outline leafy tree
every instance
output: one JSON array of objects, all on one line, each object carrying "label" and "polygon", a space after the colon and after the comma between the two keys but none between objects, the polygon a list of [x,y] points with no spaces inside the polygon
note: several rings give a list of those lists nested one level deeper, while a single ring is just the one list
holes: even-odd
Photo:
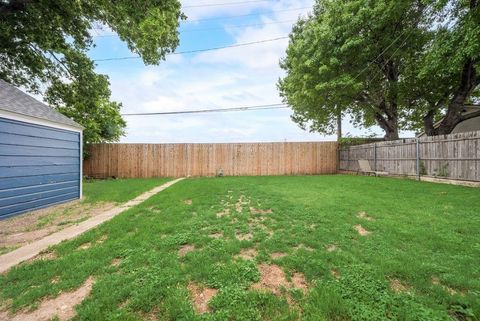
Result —
[{"label": "leafy tree", "polygon": [[[406,122],[409,127],[415,129],[423,128],[427,135],[449,134],[458,123],[467,119],[480,116],[480,112],[467,115],[462,114],[464,103],[477,102],[480,96],[479,90],[480,80],[479,70],[480,66],[480,8],[478,0],[463,1],[442,1],[432,1],[434,5],[431,14],[431,21],[434,28],[430,39],[416,58],[410,62],[408,73],[410,82],[409,87],[409,94],[411,101],[411,112]],[[438,121],[438,126],[433,125]]]},{"label": "leafy tree", "polygon": [[[399,128],[416,129],[424,127],[428,135],[448,133],[461,121],[466,118],[461,113],[464,103],[475,98],[475,91],[479,84],[477,73],[480,51],[480,15],[477,0],[464,1],[430,0],[380,1],[358,0],[348,1],[318,0],[313,14],[298,21],[292,32],[286,58],[280,62],[287,75],[278,84],[281,95],[294,109],[293,119],[303,127],[310,126],[311,130],[329,134],[333,131],[336,117],[340,114],[351,114],[355,124],[368,127],[376,123],[384,130],[386,139],[397,139]],[[445,116],[439,128],[433,128],[433,123]]]},{"label": "leafy tree", "polygon": [[281,61],[281,67],[287,71],[286,76],[279,81],[279,90],[285,101],[293,107],[294,111],[293,119],[303,127],[310,126],[311,130],[329,134],[333,131],[336,117],[340,114],[350,114],[355,123],[367,127],[377,124],[384,130],[386,139],[398,139],[399,123],[403,112],[403,84],[402,73],[405,67],[405,61],[415,53],[425,40],[422,34],[422,15],[426,8],[420,1],[415,0],[395,1],[380,1],[358,0],[348,1],[318,0],[312,15],[298,21],[291,35],[286,58]]},{"label": "leafy tree", "polygon": [[0,78],[17,86],[24,86],[31,92],[44,94],[45,100],[61,112],[77,121],[85,127],[85,143],[91,143],[118,140],[124,132],[125,124],[119,113],[121,105],[110,100],[109,82],[107,77],[96,73],[94,64],[87,56],[88,51],[93,45],[92,31],[99,25],[107,26],[119,35],[120,39],[125,41],[131,51],[140,55],[146,64],[157,64],[179,44],[178,30],[179,20],[184,18],[179,0],[145,0],[141,1],[119,0],[114,1],[102,0],[2,0],[0,4]]}]

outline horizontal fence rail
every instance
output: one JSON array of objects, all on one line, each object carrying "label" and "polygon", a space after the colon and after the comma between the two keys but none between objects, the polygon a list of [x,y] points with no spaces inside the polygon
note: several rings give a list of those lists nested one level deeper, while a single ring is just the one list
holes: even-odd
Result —
[{"label": "horizontal fence rail", "polygon": [[339,170],[359,171],[358,160],[363,159],[368,160],[372,169],[376,171],[382,171],[397,175],[407,175],[428,176],[461,180],[480,181],[480,131],[460,133],[445,135],[425,137],[417,139],[413,138],[393,141],[380,142],[341,148],[339,154]]},{"label": "horizontal fence rail", "polygon": [[84,175],[99,178],[112,177],[127,178],[205,176],[214,176],[218,175],[235,176],[292,175],[327,174],[336,173],[338,162],[338,146],[336,142],[286,142],[284,143],[237,143],[215,144],[96,144],[89,146],[89,156],[84,162]]}]

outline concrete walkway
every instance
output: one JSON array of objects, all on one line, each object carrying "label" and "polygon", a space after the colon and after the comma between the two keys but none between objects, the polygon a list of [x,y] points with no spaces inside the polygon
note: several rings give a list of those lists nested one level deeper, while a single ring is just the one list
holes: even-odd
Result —
[{"label": "concrete walkway", "polygon": [[121,205],[89,219],[85,221],[52,234],[44,238],[26,245],[4,255],[0,256],[0,274],[8,270],[12,267],[24,261],[32,258],[39,254],[40,252],[45,250],[50,246],[57,244],[65,240],[71,239],[111,219],[126,210],[141,203],[157,193],[158,193],[178,182],[185,178],[181,178],[168,182],[149,191]]}]

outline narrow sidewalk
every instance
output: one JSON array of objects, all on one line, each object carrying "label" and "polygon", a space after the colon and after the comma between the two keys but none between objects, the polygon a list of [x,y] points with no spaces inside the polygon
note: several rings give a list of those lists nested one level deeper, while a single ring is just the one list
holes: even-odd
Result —
[{"label": "narrow sidewalk", "polygon": [[78,224],[67,228],[52,234],[44,238],[26,245],[4,255],[0,256],[0,274],[8,270],[12,267],[20,263],[36,256],[41,252],[51,246],[59,243],[65,240],[71,239],[109,220],[128,209],[141,203],[156,194],[184,179],[185,178],[178,178],[152,189],[129,201],[103,213]]}]

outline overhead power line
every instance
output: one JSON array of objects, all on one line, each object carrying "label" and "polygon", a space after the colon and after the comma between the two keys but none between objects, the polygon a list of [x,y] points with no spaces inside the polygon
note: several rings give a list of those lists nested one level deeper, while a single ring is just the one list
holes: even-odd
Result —
[{"label": "overhead power line", "polygon": [[176,111],[157,112],[135,113],[130,113],[120,114],[123,116],[143,116],[166,115],[190,114],[211,113],[225,112],[246,111],[263,110],[282,109],[291,108],[285,104],[269,104],[267,105],[259,105],[238,107],[228,108],[217,108],[196,110]]},{"label": "overhead power line", "polygon": [[[166,55],[173,55],[188,54],[208,51],[219,50],[228,48],[232,48],[246,46],[263,43],[281,40],[288,39],[288,36],[281,37],[250,42],[233,44],[233,45],[222,46],[209,48],[199,49],[186,51],[174,52]],[[115,57],[111,58],[93,59],[94,62],[109,61],[123,60],[140,59],[140,56],[128,56],[126,57]]]},{"label": "overhead power line", "polygon": [[234,15],[223,17],[207,18],[187,20],[183,21],[184,23],[195,22],[205,21],[220,20],[228,20],[232,18],[243,17],[253,16],[266,15],[273,13],[296,11],[308,9],[312,9],[312,7],[299,7],[301,8],[296,8],[277,10],[273,10],[266,12],[259,12],[255,13],[238,15]]},{"label": "overhead power line", "polygon": [[[262,23],[251,24],[231,25],[227,25],[220,27],[215,27],[196,29],[192,29],[180,30],[180,33],[193,32],[199,31],[218,30],[223,30],[227,28],[238,28],[247,27],[260,26],[280,24],[295,22],[297,20],[284,20],[282,21],[277,21]],[[118,35],[116,34],[110,34],[106,35],[99,35],[95,36],[98,38],[107,37],[115,37]]]},{"label": "overhead power line", "polygon": [[271,2],[271,0],[250,0],[248,1],[231,2],[225,3],[213,3],[207,4],[191,5],[181,7],[183,8],[188,8],[207,7],[223,6],[234,5],[238,5],[254,3],[265,2]]}]

